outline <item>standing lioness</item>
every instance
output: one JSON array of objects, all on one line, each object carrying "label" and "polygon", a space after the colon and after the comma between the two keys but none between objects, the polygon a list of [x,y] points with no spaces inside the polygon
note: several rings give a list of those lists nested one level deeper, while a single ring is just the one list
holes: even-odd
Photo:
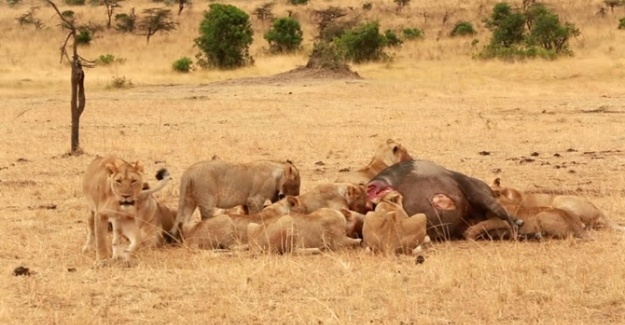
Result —
[{"label": "standing lioness", "polygon": [[286,195],[299,195],[300,185],[300,175],[298,169],[289,161],[284,162],[260,161],[243,164],[215,160],[198,162],[192,165],[181,175],[179,204],[176,222],[171,232],[173,236],[178,236],[178,229],[183,225],[188,223],[195,209],[199,208],[202,220],[213,216],[215,208],[227,209],[239,205],[246,205],[250,214],[254,214],[260,212],[266,200],[273,202]]},{"label": "standing lioness", "polygon": [[[146,222],[148,226],[157,225],[162,225],[161,214],[165,213],[150,194],[163,188],[171,178],[166,170],[159,171],[157,178],[164,179],[156,188],[143,190],[143,167],[140,162],[130,163],[113,156],[95,158],[86,170],[83,180],[83,191],[88,202],[90,214],[88,220],[88,238],[83,250],[87,250],[95,243],[97,260],[105,260],[108,255],[106,240],[108,236],[108,221],[113,224],[113,259],[123,259],[129,262],[133,253],[143,241],[141,230]],[[152,229],[149,233],[155,235],[145,239],[154,242],[160,238],[161,234]],[[127,248],[123,249],[122,236],[127,238],[130,242]]]}]

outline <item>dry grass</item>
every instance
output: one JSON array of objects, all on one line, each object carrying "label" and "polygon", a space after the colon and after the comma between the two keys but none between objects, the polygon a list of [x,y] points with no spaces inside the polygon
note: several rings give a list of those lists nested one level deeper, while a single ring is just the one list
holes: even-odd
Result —
[{"label": "dry grass", "polygon": [[[138,267],[93,269],[94,254],[79,253],[85,237],[86,209],[79,186],[82,173],[94,155],[112,153],[144,161],[149,174],[166,165],[175,177],[193,162],[216,155],[225,160],[292,159],[302,172],[304,192],[319,183],[335,180],[340,168],[364,165],[379,142],[389,138],[399,139],[413,154],[488,181],[497,176],[521,188],[579,189],[616,221],[625,224],[625,175],[623,83],[623,37],[612,25],[591,16],[599,2],[572,1],[570,7],[559,1],[568,17],[578,23],[585,35],[572,44],[577,56],[553,62],[536,61],[517,64],[471,61],[469,41],[439,40],[429,33],[425,41],[404,47],[392,64],[372,64],[354,67],[365,80],[331,80],[286,78],[234,80],[214,83],[208,81],[273,74],[288,70],[305,61],[305,55],[282,57],[261,56],[262,41],[254,45],[257,66],[233,72],[196,72],[187,76],[171,72],[168,65],[180,55],[194,55],[190,44],[202,9],[196,4],[180,33],[156,36],[148,47],[141,38],[105,35],[84,52],[85,57],[108,53],[128,59],[124,65],[87,71],[87,108],[82,119],[82,144],[88,154],[78,157],[62,158],[69,147],[68,68],[58,65],[56,49],[62,34],[54,28],[33,34],[33,38],[22,38],[12,18],[25,7],[11,9],[0,3],[0,26],[3,32],[0,53],[10,60],[0,60],[0,96],[3,117],[0,121],[0,219],[5,230],[0,241],[0,324],[42,323],[81,324],[147,323],[151,324],[262,323],[394,324],[539,323],[576,324],[625,322],[625,242],[620,232],[592,232],[595,241],[579,242],[572,240],[525,243],[456,242],[436,244],[423,265],[415,265],[412,258],[371,256],[360,250],[333,252],[317,256],[249,256],[246,252],[233,257],[179,248],[140,251]],[[378,14],[385,24],[403,24],[423,9],[415,5],[397,19],[390,13]],[[137,86],[124,90],[104,90],[113,75],[125,75]],[[160,198],[175,206],[178,194],[177,183],[159,193]],[[444,1],[422,5],[439,14],[460,1]],[[20,264],[37,273],[29,277],[13,277],[10,272]],[[44,8],[39,15],[53,25],[50,12]],[[462,12],[472,18],[479,2]],[[521,162],[533,152],[539,153],[534,162]],[[372,1],[391,10],[390,1]],[[55,210],[37,208],[48,203],[57,205]],[[323,7],[327,2],[313,0],[313,6]],[[488,157],[477,154],[483,150],[492,152]],[[360,2],[346,1],[359,9]],[[262,2],[251,1],[248,9]],[[434,29],[443,27],[431,20]]]}]

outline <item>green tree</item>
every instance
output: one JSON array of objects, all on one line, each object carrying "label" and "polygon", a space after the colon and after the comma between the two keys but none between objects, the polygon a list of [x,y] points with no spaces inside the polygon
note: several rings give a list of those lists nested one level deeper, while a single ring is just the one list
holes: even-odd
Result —
[{"label": "green tree", "polygon": [[546,50],[553,50],[557,54],[569,52],[568,42],[571,37],[576,36],[580,34],[579,30],[573,24],[568,22],[564,24],[561,23],[558,16],[549,10],[535,17],[527,42],[531,45],[537,45]]},{"label": "green tree", "polygon": [[265,40],[269,43],[271,52],[292,52],[300,48],[303,38],[303,33],[299,22],[292,18],[285,17],[276,19],[271,27],[264,35]]},{"label": "green tree", "polygon": [[174,30],[176,29],[176,23],[171,20],[171,10],[167,9],[157,8],[151,8],[143,10],[144,15],[141,19],[138,24],[137,29],[143,31],[147,39],[147,43],[149,43],[151,37],[158,32],[162,32]]},{"label": "green tree", "polygon": [[525,16],[521,13],[513,9],[506,3],[499,3],[494,6],[492,16],[486,21],[486,25],[493,33],[490,44],[496,46],[510,47],[523,41],[525,36]]},{"label": "green tree", "polygon": [[253,33],[248,14],[235,6],[223,4],[210,4],[209,11],[204,13],[204,17],[200,24],[200,36],[195,39],[195,43],[202,52],[205,58],[200,61],[200,65],[225,69],[231,69],[243,66],[251,63],[252,59],[249,54],[249,47],[253,40]]}]

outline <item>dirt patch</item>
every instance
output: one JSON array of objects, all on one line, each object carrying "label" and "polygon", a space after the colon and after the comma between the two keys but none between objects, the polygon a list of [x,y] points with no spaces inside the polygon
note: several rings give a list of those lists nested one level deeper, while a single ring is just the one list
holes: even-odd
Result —
[{"label": "dirt patch", "polygon": [[271,77],[277,80],[309,79],[363,79],[358,73],[353,71],[349,69],[332,69],[310,68],[303,66],[294,69],[283,73],[277,74]]},{"label": "dirt patch", "polygon": [[309,68],[305,66],[301,66],[294,69],[281,73],[266,77],[257,77],[233,79],[211,83],[213,85],[255,85],[278,84],[300,80],[343,80],[341,79],[354,80],[363,79],[358,73],[347,69],[335,69]]}]

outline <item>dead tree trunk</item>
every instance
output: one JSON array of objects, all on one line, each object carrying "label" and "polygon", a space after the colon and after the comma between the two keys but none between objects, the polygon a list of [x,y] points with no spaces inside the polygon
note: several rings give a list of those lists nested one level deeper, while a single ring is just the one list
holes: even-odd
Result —
[{"label": "dead tree trunk", "polygon": [[50,0],[46,0],[55,10],[62,22],[62,27],[70,32],[61,47],[61,62],[64,56],[69,59],[66,48],[68,40],[71,38],[73,42],[73,49],[71,75],[71,98],[70,102],[71,114],[71,140],[70,155],[79,155],[83,153],[80,147],[79,133],[80,129],[80,118],[86,105],[86,100],[84,82],[83,59],[78,55],[76,37],[77,30],[73,20],[69,20],[64,17],[54,3]]},{"label": "dead tree trunk", "polygon": [[85,77],[79,57],[75,56],[72,65],[71,88],[71,153],[76,154],[81,153],[82,149],[80,147],[79,135],[80,117],[84,110],[86,103],[84,84],[84,77]]}]

